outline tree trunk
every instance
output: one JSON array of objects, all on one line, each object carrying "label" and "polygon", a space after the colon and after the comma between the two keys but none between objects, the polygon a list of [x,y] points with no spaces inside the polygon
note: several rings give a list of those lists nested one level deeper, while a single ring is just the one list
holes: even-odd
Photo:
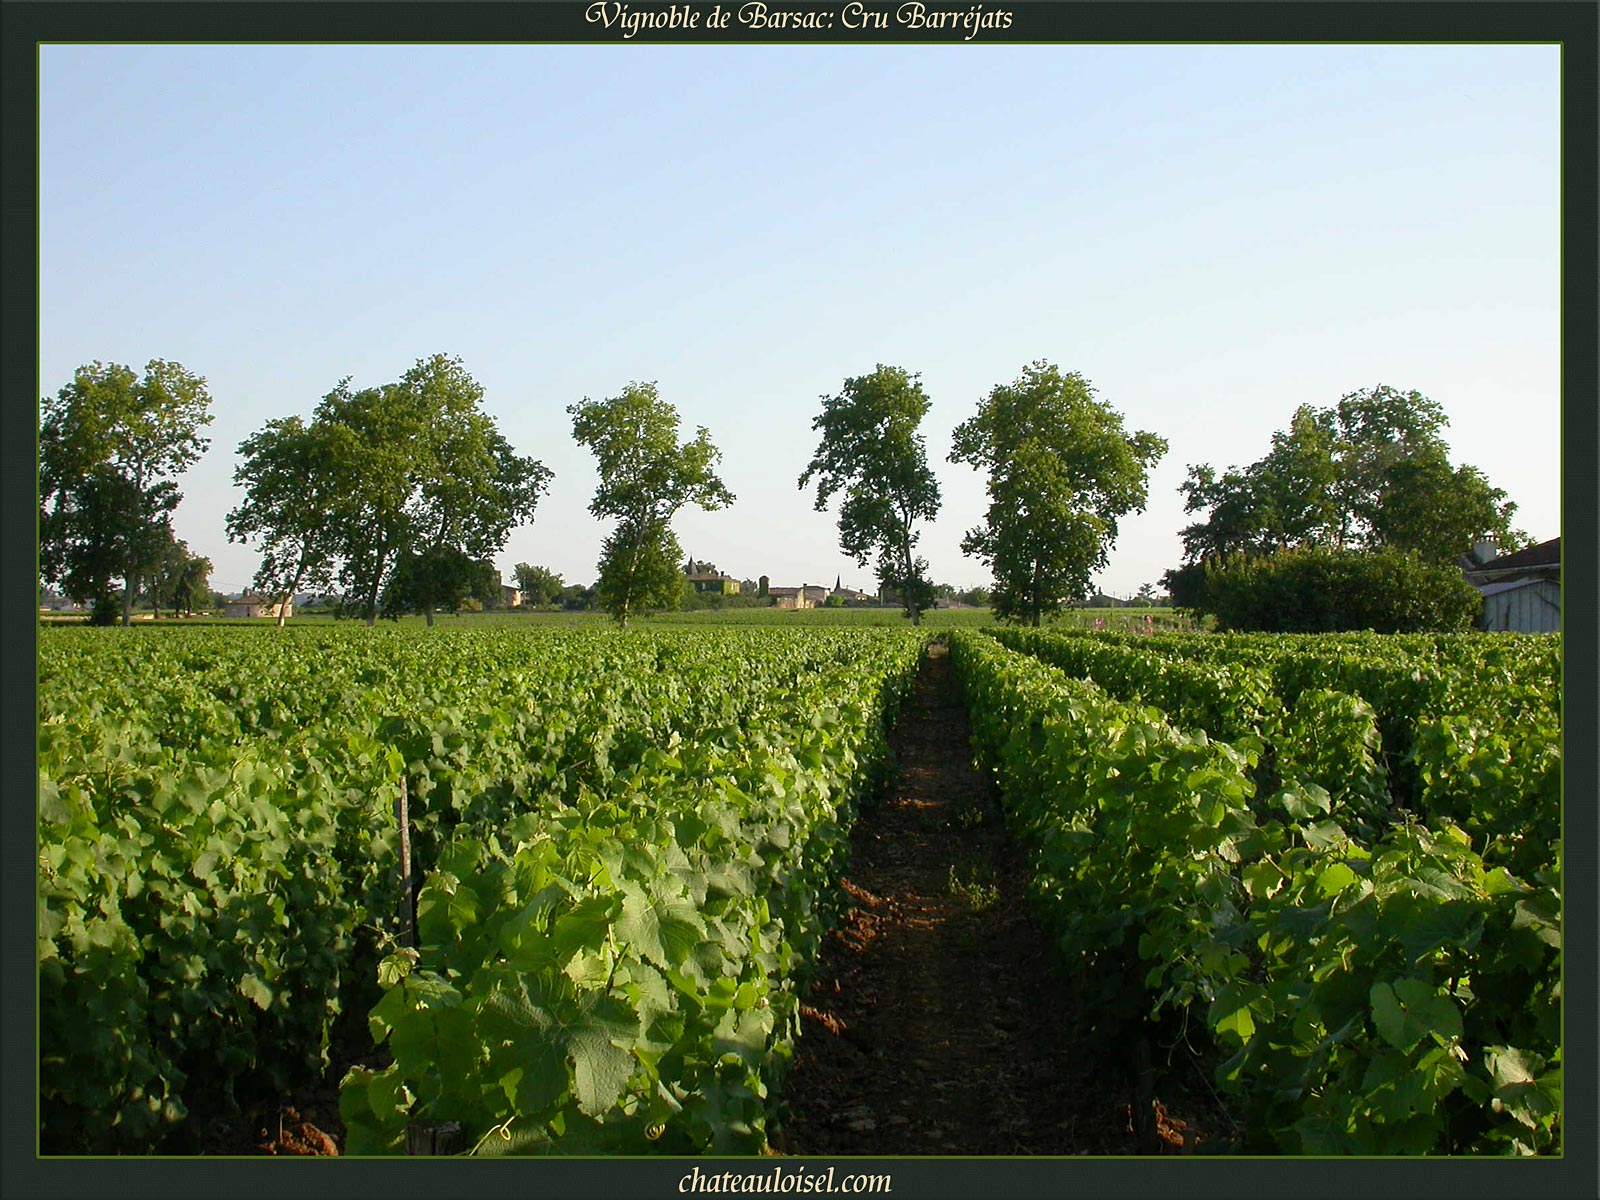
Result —
[{"label": "tree trunk", "polygon": [[[125,591],[122,623],[124,627],[130,626],[134,599],[138,582],[137,572],[130,569],[125,579]],[[133,486],[140,499],[140,505],[142,508],[143,490],[143,463],[137,463],[134,471]]]},{"label": "tree trunk", "polygon": [[902,599],[907,611],[913,622],[914,627],[920,627],[920,609],[917,597],[913,595],[912,578],[912,546],[909,530],[909,517],[904,519],[901,550],[902,568]]},{"label": "tree trunk", "polygon": [[380,553],[376,562],[372,582],[366,604],[365,623],[369,629],[375,626],[377,615],[378,596],[384,568],[386,564],[387,553]]},{"label": "tree trunk", "polygon": [[425,619],[427,627],[432,628],[435,623],[435,619],[434,606],[430,603],[425,605]]},{"label": "tree trunk", "polygon": [[301,563],[288,586],[287,593],[280,598],[277,612],[276,627],[280,629],[285,626],[287,611],[287,604],[290,598],[296,593],[305,573],[306,567],[303,557]]},{"label": "tree trunk", "polygon": [[619,627],[622,631],[628,629],[628,617],[632,599],[637,587],[637,579],[636,575],[638,560],[643,548],[644,530],[649,527],[649,522],[645,521],[638,524],[638,536],[631,547],[628,570],[625,577],[624,596],[618,613]]}]

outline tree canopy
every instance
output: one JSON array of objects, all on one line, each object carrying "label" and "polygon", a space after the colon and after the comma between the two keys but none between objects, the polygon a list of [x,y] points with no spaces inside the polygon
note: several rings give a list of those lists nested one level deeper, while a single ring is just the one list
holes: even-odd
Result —
[{"label": "tree canopy", "polygon": [[252,586],[277,600],[280,626],[287,611],[281,602],[305,588],[330,588],[341,553],[341,536],[349,521],[340,519],[340,509],[354,500],[355,488],[351,466],[355,457],[355,434],[345,427],[328,421],[306,423],[298,416],[273,420],[239,445],[242,463],[235,471],[234,482],[245,489],[245,499],[227,515],[227,531],[230,542],[256,541],[262,558]]},{"label": "tree canopy", "polygon": [[175,614],[192,613],[200,606],[208,605],[210,598],[209,576],[213,566],[207,557],[193,555],[185,541],[173,537],[168,529],[168,539],[159,556],[147,569],[146,594],[157,616],[162,607],[169,607]]},{"label": "tree canopy", "polygon": [[[342,594],[341,612],[362,616],[371,625],[379,615],[421,610],[458,605],[480,564],[501,551],[512,528],[530,520],[552,473],[537,460],[516,454],[481,405],[483,390],[457,358],[436,355],[420,360],[395,383],[354,391],[344,379],[320,402],[308,424],[293,417],[273,422],[241,444],[235,481],[246,489],[246,500],[228,516],[233,540],[256,540],[264,553],[257,584],[283,594],[311,581],[335,580]],[[405,573],[387,597],[385,591],[404,561]]]},{"label": "tree canopy", "polygon": [[1094,388],[1081,376],[1040,360],[1028,366],[1015,382],[996,386],[971,418],[956,427],[950,459],[988,471],[986,523],[966,533],[961,548],[990,565],[996,583],[990,601],[1000,617],[1037,626],[1065,604],[1088,595],[1093,571],[1104,568],[1122,516],[1145,507],[1149,471],[1166,451],[1167,441],[1150,432],[1126,433],[1121,416],[1094,395]]},{"label": "tree canopy", "polygon": [[419,552],[408,549],[401,552],[384,586],[379,614],[392,620],[409,613],[424,613],[430,625],[437,608],[457,614],[469,597],[484,606],[495,603],[500,585],[499,575],[491,561],[473,559],[456,546],[446,544],[427,547]]},{"label": "tree canopy", "polygon": [[588,399],[568,407],[575,439],[595,455],[600,481],[588,511],[595,517],[619,522],[603,544],[596,589],[601,605],[625,628],[631,616],[677,605],[685,582],[678,565],[683,555],[669,524],[676,513],[690,503],[711,512],[731,505],[736,498],[714,472],[720,457],[705,427],[698,427],[694,439],[678,442],[680,418],[675,407],[660,399],[656,383],[630,383],[619,396],[596,401]]},{"label": "tree canopy", "polygon": [[76,601],[91,603],[98,620],[114,612],[114,584],[122,583],[122,623],[128,624],[141,579],[158,563],[171,540],[170,516],[182,498],[175,481],[201,456],[209,443],[200,430],[212,420],[207,382],[174,362],[150,360],[142,378],[126,365],[95,362],[79,368],[55,397],[42,400],[39,444],[41,576]]},{"label": "tree canopy", "polygon": [[[1303,550],[1410,557],[1420,566],[1453,572],[1456,561],[1483,538],[1510,552],[1528,539],[1510,525],[1516,506],[1474,466],[1451,466],[1443,433],[1449,422],[1442,406],[1419,393],[1382,386],[1347,394],[1327,408],[1297,407],[1288,430],[1274,432],[1268,454],[1250,465],[1218,473],[1206,464],[1192,466],[1182,488],[1186,511],[1205,517],[1182,530],[1184,563],[1163,576],[1175,604],[1200,611],[1237,614],[1251,589],[1279,588],[1283,579],[1311,578],[1306,572],[1334,570],[1315,554],[1277,572],[1244,567],[1239,560]],[[1415,579],[1389,557],[1367,570],[1337,558],[1338,570],[1365,580],[1380,574],[1391,580]]]},{"label": "tree canopy", "polygon": [[544,567],[525,563],[516,563],[513,573],[517,588],[522,594],[524,604],[533,607],[546,607],[556,602],[561,596],[565,584],[560,575]]},{"label": "tree canopy", "polygon": [[936,517],[941,501],[939,486],[926,461],[925,441],[918,428],[931,403],[917,376],[901,368],[879,364],[872,374],[846,379],[839,395],[822,397],[822,410],[811,425],[822,437],[798,484],[802,490],[816,479],[815,511],[826,511],[835,493],[844,493],[837,520],[841,549],[863,567],[875,556],[880,585],[896,595],[915,625],[935,600],[926,559],[914,553],[920,535],[915,522]]},{"label": "tree canopy", "polygon": [[1418,393],[1381,386],[1348,394],[1326,409],[1303,405],[1294,412],[1289,429],[1273,433],[1269,453],[1249,466],[1218,473],[1207,464],[1193,465],[1182,488],[1187,512],[1205,514],[1205,519],[1182,529],[1186,565],[1229,553],[1263,554],[1290,548],[1321,547],[1407,550],[1436,565],[1450,564],[1481,538],[1494,539],[1504,550],[1514,549],[1526,537],[1509,524],[1516,507],[1474,467],[1451,468],[1443,432],[1449,421],[1441,406]]},{"label": "tree canopy", "polygon": [[651,526],[623,519],[604,540],[594,589],[599,607],[609,613],[625,628],[630,616],[679,608],[689,585],[679,566],[681,548],[670,527],[664,523]]}]

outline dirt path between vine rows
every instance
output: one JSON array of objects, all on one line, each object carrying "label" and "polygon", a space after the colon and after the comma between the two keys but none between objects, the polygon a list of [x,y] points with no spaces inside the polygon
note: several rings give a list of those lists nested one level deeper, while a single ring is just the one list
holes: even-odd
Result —
[{"label": "dirt path between vine rows", "polygon": [[[971,762],[969,720],[945,646],[935,643],[892,736],[900,773],[886,796],[859,817],[844,885],[853,907],[826,940],[802,1015],[803,1027],[783,1090],[786,1109],[773,1145],[780,1153],[834,1155],[1110,1155],[1183,1152],[1185,1141],[1204,1140],[1202,1105],[1172,1072],[1140,1080],[1137,1065],[1093,1042],[1075,1040],[1069,995],[1054,948],[1032,919],[1024,862],[1003,827],[995,787]],[[1150,1116],[1136,1131],[1133,1116],[1140,1104]]]}]

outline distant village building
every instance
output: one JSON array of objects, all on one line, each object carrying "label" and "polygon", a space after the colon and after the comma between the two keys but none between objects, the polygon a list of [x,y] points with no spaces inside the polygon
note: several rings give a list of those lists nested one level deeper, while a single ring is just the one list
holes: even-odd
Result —
[{"label": "distant village building", "polygon": [[509,608],[521,607],[523,601],[523,595],[520,589],[513,585],[502,583],[500,587],[500,603],[502,607]]},{"label": "distant village building", "polygon": [[1460,562],[1466,577],[1481,593],[1485,605],[1479,627],[1487,631],[1559,632],[1561,612],[1560,567],[1560,541],[1559,537],[1501,556],[1492,542],[1481,542]]},{"label": "distant village building", "polygon": [[707,594],[738,595],[741,589],[740,581],[724,574],[716,573],[695,573],[687,576],[688,581],[697,593]]},{"label": "distant village building", "polygon": [[829,593],[829,598],[836,597],[848,605],[872,604],[877,602],[877,597],[871,593],[863,592],[856,589],[842,587],[842,576],[837,576],[833,591]]},{"label": "distant village building", "polygon": [[831,589],[823,585],[804,584],[798,587],[771,586],[763,576],[763,593],[773,598],[776,607],[783,609],[809,609],[823,606],[832,601],[848,604],[877,604],[877,598],[872,594],[844,588],[837,584]]},{"label": "distant village building", "polygon": [[740,581],[718,571],[714,564],[697,562],[691,557],[685,565],[684,572],[690,586],[699,594],[726,595],[738,595],[742,589]]},{"label": "distant village building", "polygon": [[788,610],[800,610],[816,608],[831,603],[842,603],[850,605],[875,605],[880,601],[874,594],[842,586],[842,577],[837,578],[834,586],[830,589],[826,585],[774,586],[767,575],[762,575],[757,582],[758,595],[772,600],[776,608]]},{"label": "distant village building", "polygon": [[773,587],[768,585],[765,593],[772,598],[777,609],[798,610],[814,608],[817,602],[808,595],[807,587]]},{"label": "distant village building", "polygon": [[[279,616],[279,604],[269,598],[251,594],[245,594],[235,598],[229,598],[223,606],[224,616],[231,618],[254,618],[269,617],[275,619]],[[283,615],[286,619],[293,614],[293,599],[282,600]]]}]

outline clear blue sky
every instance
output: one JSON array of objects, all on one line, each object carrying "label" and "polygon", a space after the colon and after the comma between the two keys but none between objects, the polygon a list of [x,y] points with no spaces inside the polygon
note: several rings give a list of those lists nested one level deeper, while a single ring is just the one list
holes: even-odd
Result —
[{"label": "clear blue sky", "polygon": [[1242,465],[1261,456],[1294,409],[1382,383],[1423,392],[1447,409],[1453,460],[1479,466],[1520,505],[1517,523],[1539,540],[1559,532],[1559,48],[1554,46],[605,46],[47,46],[41,50],[40,386],[52,395],[83,362],[174,359],[207,378],[214,400],[210,452],[183,480],[176,532],[214,562],[213,587],[242,590],[258,560],[224,537],[238,443],[272,417],[308,412],[343,377],[376,386],[436,351],[462,356],[509,441],[556,472],[534,523],[515,531],[498,562],[546,564],[572,582],[591,583],[604,529],[586,513],[596,481],[590,457],[572,441],[566,405],[652,379],[691,428],[708,426],[737,504],[713,515],[687,509],[675,524],[684,549],[738,577],[872,586],[872,572],[839,554],[832,516],[795,487],[813,448],[819,398],[881,362],[919,372],[934,404],[924,427],[945,506],[921,541],[936,580],[965,586],[989,581],[958,544],[986,507],[979,475],[946,461],[952,430],[989,390],[1040,358],[1085,375],[1128,424],[1168,438],[1145,514],[1127,517],[1100,586],[1125,595],[1180,561],[1181,484],[1189,464]]}]

